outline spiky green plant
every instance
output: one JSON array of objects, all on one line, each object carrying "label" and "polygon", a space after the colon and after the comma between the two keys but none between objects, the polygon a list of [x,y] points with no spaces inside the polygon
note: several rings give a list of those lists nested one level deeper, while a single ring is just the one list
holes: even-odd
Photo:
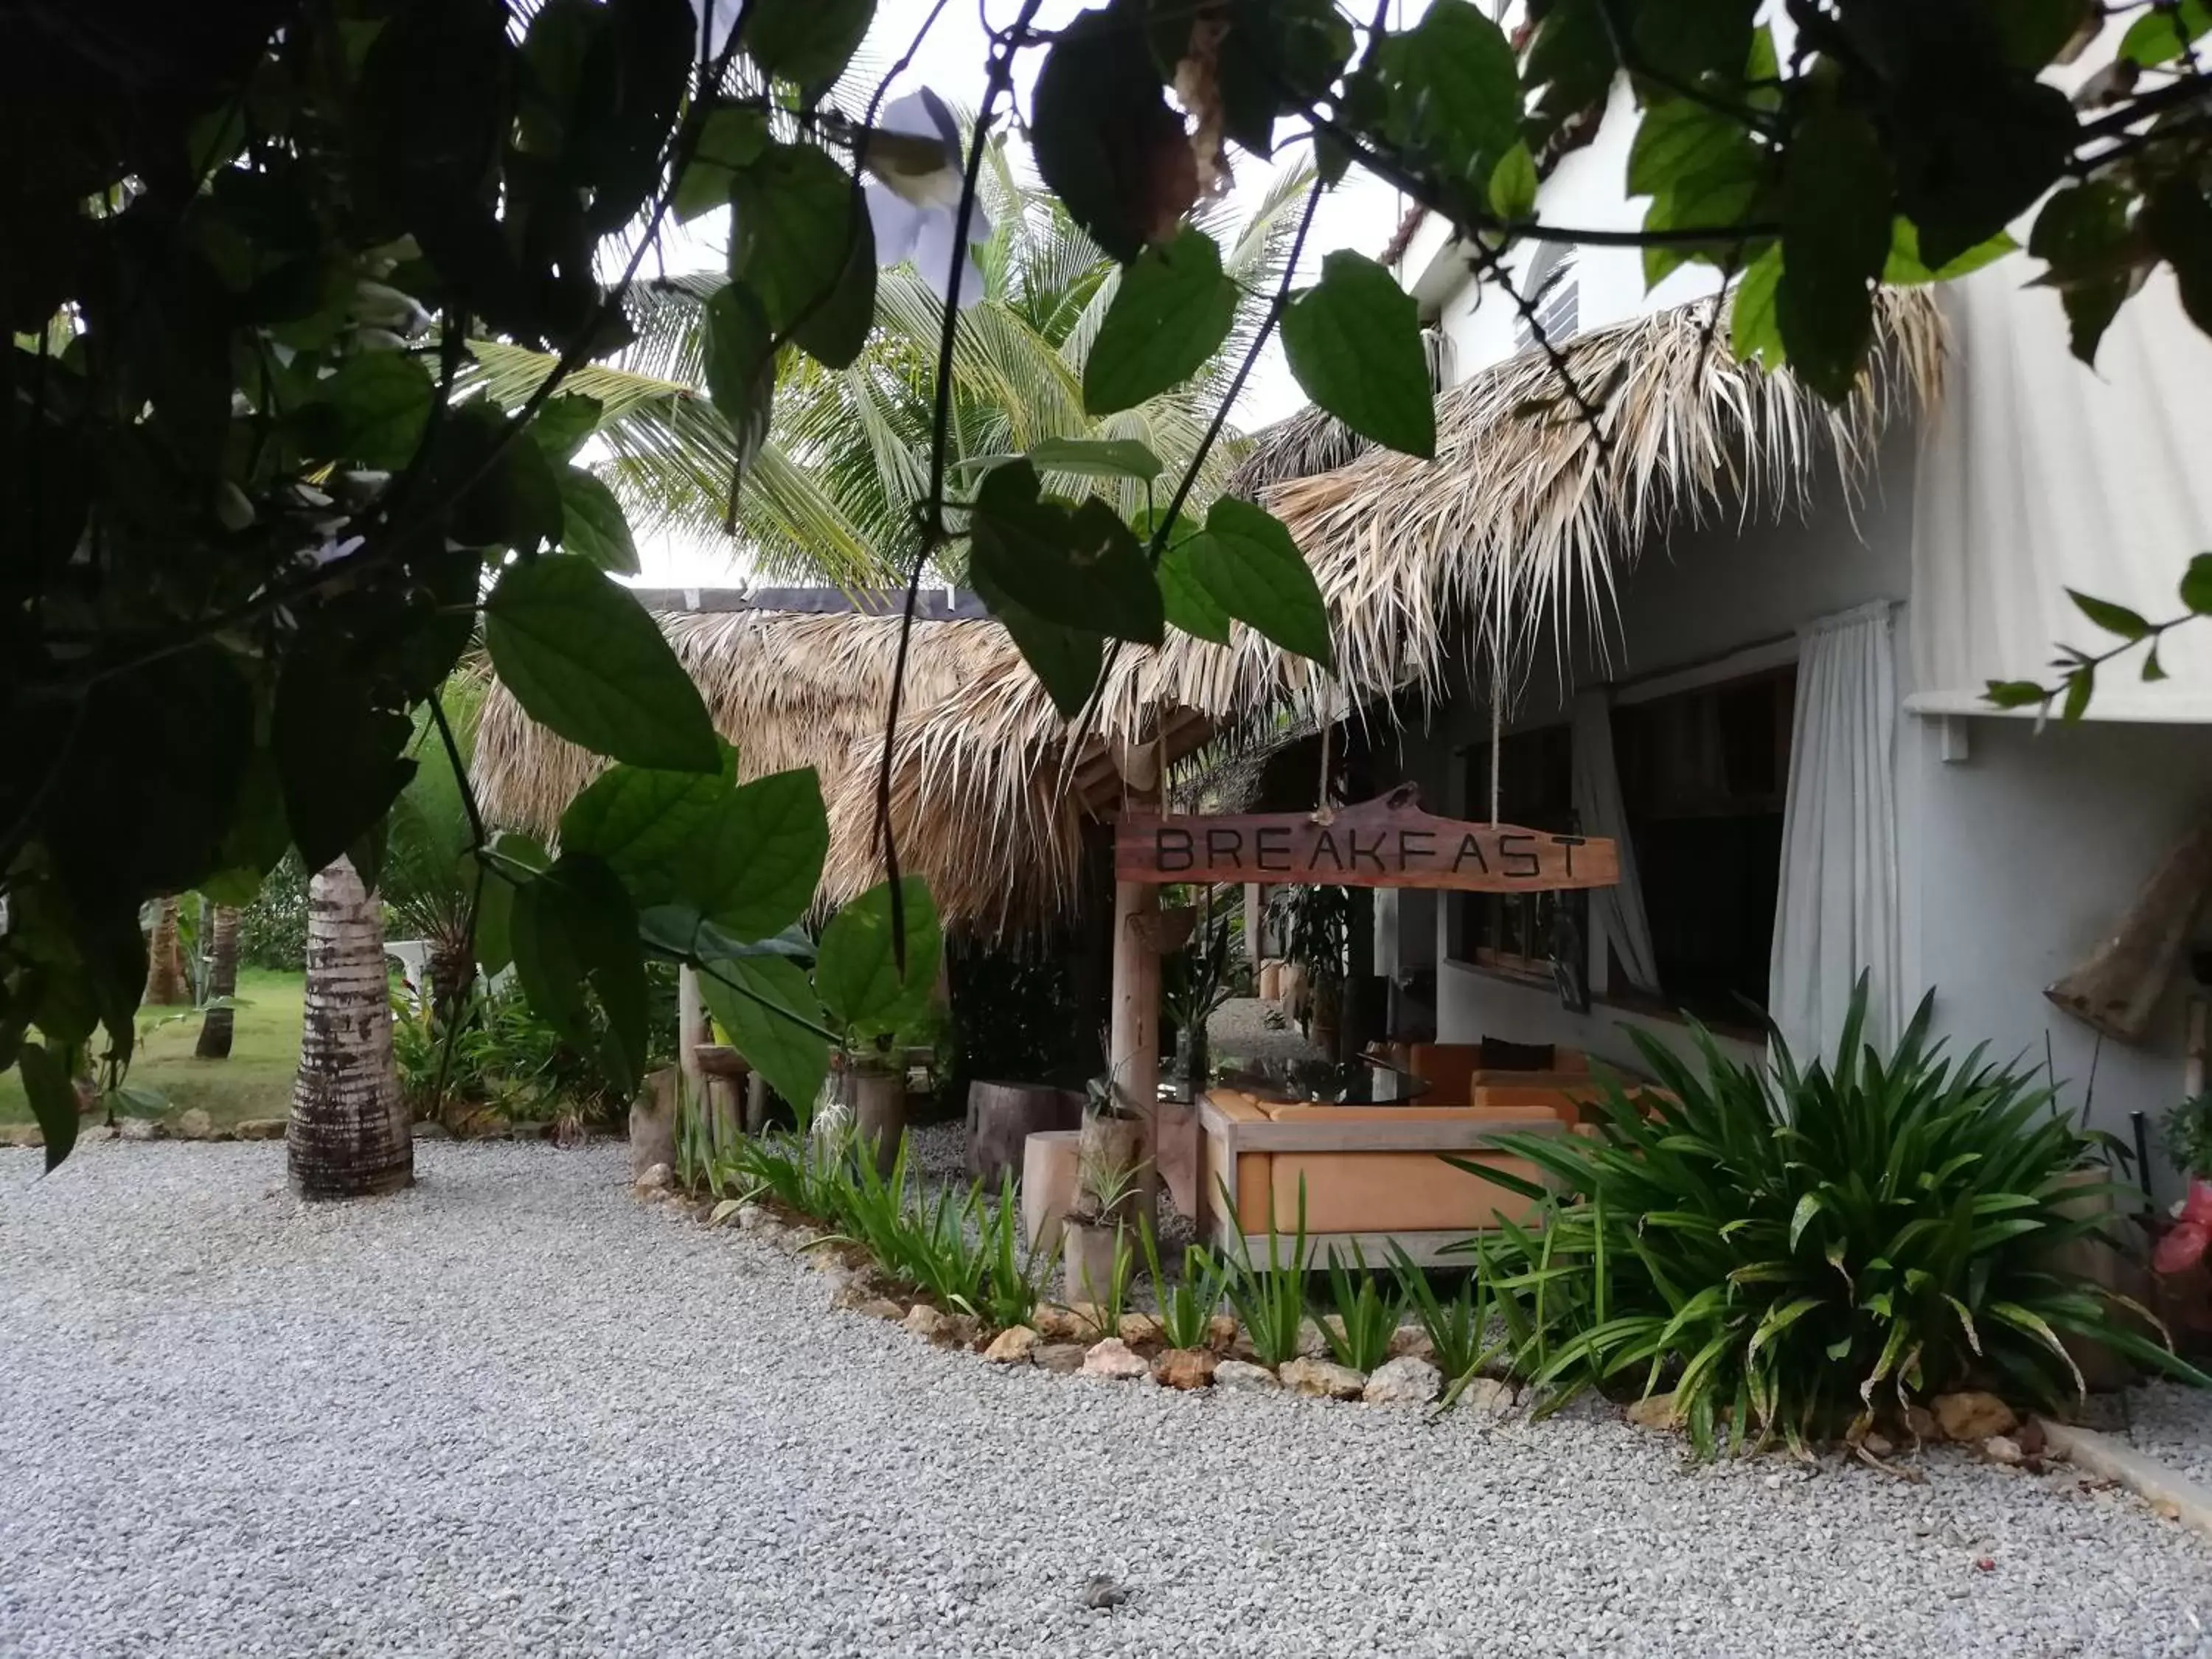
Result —
[{"label": "spiky green plant", "polygon": [[1609,1382],[1673,1390],[1700,1455],[1711,1455],[1724,1413],[1732,1450],[1750,1433],[1801,1444],[1977,1378],[2040,1403],[2081,1395],[2084,1382],[2063,1338],[2087,1339],[2176,1377],[2212,1382],[2134,1326],[2148,1311],[2063,1266],[2062,1247],[2103,1234],[2114,1211],[2141,1202],[2136,1189],[2103,1178],[2110,1139],[2078,1129],[2029,1072],[1984,1063],[1981,1047],[1955,1064],[1929,1037],[1933,998],[1925,999],[1887,1056],[1863,1041],[1867,988],[1862,978],[1832,1059],[1801,1072],[1778,1030],[1770,1066],[1731,1061],[1700,1027],[1694,1066],[1641,1032],[1632,1034],[1661,1090],[1632,1103],[1609,1084],[1598,1136],[1500,1137],[1549,1176],[1554,1191],[1486,1169],[1481,1173],[1544,1202],[1540,1228],[1502,1228],[1477,1251],[1519,1370],[1555,1406],[1581,1390]]},{"label": "spiky green plant", "polygon": [[1398,1296],[1384,1293],[1385,1278],[1369,1270],[1363,1250],[1356,1239],[1352,1242],[1353,1265],[1347,1266],[1334,1246],[1328,1251],[1328,1276],[1336,1318],[1334,1322],[1323,1321],[1321,1328],[1332,1356],[1340,1364],[1362,1372],[1372,1370],[1388,1357],[1389,1343],[1396,1329],[1402,1304]]},{"label": "spiky green plant", "polygon": [[1452,1296],[1440,1296],[1428,1273],[1414,1263],[1401,1246],[1393,1243],[1393,1264],[1402,1302],[1431,1342],[1433,1361],[1447,1381],[1454,1383],[1472,1375],[1484,1358],[1484,1339],[1488,1318],[1487,1298],[1480,1271],[1468,1272]]},{"label": "spiky green plant", "polygon": [[1171,1280],[1164,1273],[1155,1231],[1149,1218],[1139,1214],[1139,1241],[1158,1304],[1160,1331],[1171,1349],[1196,1349],[1206,1345],[1212,1317],[1222,1298],[1226,1270],[1213,1254],[1195,1244],[1185,1246],[1180,1277]]},{"label": "spiky green plant", "polygon": [[[1295,1234],[1285,1254],[1271,1211],[1267,1232],[1267,1261],[1255,1265],[1241,1232],[1237,1232],[1234,1255],[1227,1261],[1224,1293],[1234,1306],[1260,1362],[1273,1367],[1297,1356],[1307,1303],[1305,1279],[1310,1263],[1305,1224],[1305,1188],[1301,1177]],[[1219,1189],[1224,1213],[1234,1215],[1235,1207],[1224,1182]]]}]

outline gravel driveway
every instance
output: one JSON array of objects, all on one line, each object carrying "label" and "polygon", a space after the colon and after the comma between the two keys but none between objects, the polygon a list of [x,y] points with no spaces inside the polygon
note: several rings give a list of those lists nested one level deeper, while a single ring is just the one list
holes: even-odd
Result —
[{"label": "gravel driveway", "polygon": [[[2212,1546],[2118,1496],[1940,1455],[1920,1486],[1852,1469],[1807,1478],[1779,1460],[1685,1474],[1674,1444],[1597,1414],[1532,1425],[1247,1396],[1210,1397],[992,1369],[827,1305],[823,1279],[750,1237],[702,1230],[629,1195],[621,1148],[422,1145],[416,1189],[380,1202],[304,1211],[284,1194],[282,1146],[97,1146],[40,1182],[34,1154],[0,1153],[0,1651],[8,1655],[405,1653],[878,1655],[1571,1655],[2185,1656],[2212,1652]],[[1081,1596],[1094,1573],[1127,1588],[1125,1605],[1093,1613]]]}]

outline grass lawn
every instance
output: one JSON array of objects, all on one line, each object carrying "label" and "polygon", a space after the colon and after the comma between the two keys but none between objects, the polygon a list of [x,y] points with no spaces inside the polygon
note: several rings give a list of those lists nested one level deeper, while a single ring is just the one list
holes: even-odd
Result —
[{"label": "grass lawn", "polygon": [[[304,983],[301,974],[245,968],[240,969],[234,1048],[228,1060],[203,1061],[192,1054],[203,1018],[197,1012],[155,1007],[140,1010],[137,1048],[127,1080],[161,1091],[170,1100],[171,1114],[198,1106],[220,1127],[249,1118],[283,1117],[287,1114],[299,1051]],[[29,1122],[33,1117],[15,1073],[0,1073],[0,1123]]]}]

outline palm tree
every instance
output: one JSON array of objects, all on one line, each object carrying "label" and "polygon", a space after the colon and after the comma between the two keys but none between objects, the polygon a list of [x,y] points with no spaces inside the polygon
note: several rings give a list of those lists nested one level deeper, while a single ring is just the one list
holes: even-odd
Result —
[{"label": "palm tree", "polygon": [[[731,501],[740,446],[703,391],[702,304],[724,282],[719,275],[667,278],[643,288],[632,311],[638,339],[611,363],[584,366],[564,384],[603,403],[599,434],[611,455],[602,467],[637,531],[724,545],[729,526],[755,576],[866,586],[902,578],[910,505],[926,492],[942,302],[930,277],[906,264],[879,273],[875,330],[856,362],[836,371],[789,352],[776,387],[773,422]],[[1119,270],[1048,194],[1018,179],[1006,149],[994,146],[983,173],[983,201],[997,231],[981,252],[985,294],[964,313],[956,344],[951,449],[956,490],[967,485],[981,460],[1023,452],[1043,438],[1128,438],[1146,442],[1172,472],[1189,461],[1262,314],[1310,173],[1285,173],[1240,227],[1217,209],[1201,223],[1224,243],[1224,267],[1248,295],[1222,352],[1191,381],[1127,412],[1092,418],[1082,408],[1083,365],[1120,282]],[[475,342],[481,388],[502,403],[518,403],[544,378],[552,359],[508,343]],[[1241,447],[1218,445],[1202,470],[1194,501],[1200,507],[1222,484]],[[1143,503],[1142,485],[1097,482],[1127,514]]]},{"label": "palm tree", "polygon": [[300,1062],[293,1096],[288,1138],[291,1186],[303,1198],[347,1198],[390,1192],[412,1183],[412,1133],[396,1069],[381,919],[378,902],[344,855],[314,875],[310,884],[306,993]]},{"label": "palm tree", "polygon": [[191,1001],[191,993],[181,969],[179,935],[179,897],[167,894],[155,901],[155,908],[149,948],[149,975],[143,998],[148,1005],[169,1006]]},{"label": "palm tree", "polygon": [[224,1060],[230,1055],[234,1031],[234,1010],[231,1001],[235,996],[238,963],[239,909],[234,906],[209,902],[207,908],[206,977],[205,995],[208,1004],[195,1048],[196,1058]]}]

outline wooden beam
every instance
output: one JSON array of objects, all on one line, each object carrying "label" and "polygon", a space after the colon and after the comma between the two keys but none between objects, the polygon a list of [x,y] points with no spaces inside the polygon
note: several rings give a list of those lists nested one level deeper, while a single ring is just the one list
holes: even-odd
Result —
[{"label": "wooden beam", "polygon": [[[1118,879],[1115,886],[1109,1073],[1115,1103],[1139,1123],[1139,1202],[1148,1217],[1155,1208],[1158,1181],[1158,1084],[1159,1065],[1160,958],[1153,946],[1160,908],[1158,884]],[[1157,750],[1148,744],[1121,747],[1115,757],[1131,805],[1158,809],[1160,780]]]}]

